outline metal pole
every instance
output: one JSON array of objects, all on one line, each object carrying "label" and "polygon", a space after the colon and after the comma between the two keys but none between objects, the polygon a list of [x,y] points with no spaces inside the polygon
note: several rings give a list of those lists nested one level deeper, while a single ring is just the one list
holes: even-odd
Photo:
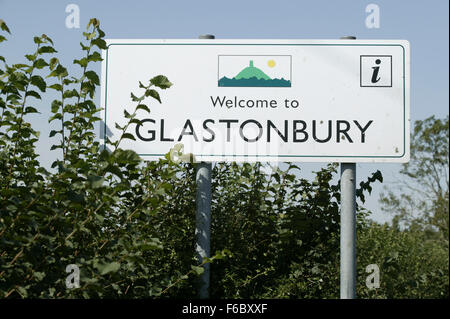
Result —
[{"label": "metal pole", "polygon": [[[340,235],[340,299],[352,299],[356,298],[356,163],[341,163],[341,202]],[[353,35],[340,38],[343,39],[357,39]]]},{"label": "metal pole", "polygon": [[[210,236],[211,214],[211,163],[201,162],[197,164],[196,178],[197,188],[196,202],[197,206],[196,215],[196,228],[195,232],[196,236],[196,256],[200,264],[204,257],[210,257]],[[209,298],[210,268],[210,264],[208,263],[204,265],[204,271],[199,279],[199,287],[198,296],[202,299]]]},{"label": "metal pole", "polygon": [[[211,211],[211,177],[212,163],[201,162],[197,164],[196,177],[197,190],[196,199],[196,228],[195,232],[196,238],[196,257],[199,263],[202,263],[204,257],[210,257]],[[198,297],[202,299],[209,298],[210,274],[210,264],[208,263],[203,266],[204,270],[199,279],[199,284]],[[214,35],[200,35],[198,39],[214,39]]]},{"label": "metal pole", "polygon": [[355,185],[356,175],[356,163],[341,163],[341,208],[340,231],[340,299],[354,299],[356,295],[356,196],[356,189]]}]

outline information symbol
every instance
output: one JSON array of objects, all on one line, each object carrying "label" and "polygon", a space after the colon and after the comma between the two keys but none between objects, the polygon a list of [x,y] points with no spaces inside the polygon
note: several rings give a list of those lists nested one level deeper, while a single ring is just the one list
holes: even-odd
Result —
[{"label": "information symbol", "polygon": [[372,80],[371,78],[372,83],[376,83],[381,79],[378,76],[379,71],[381,62],[380,58],[379,60],[378,58],[375,62],[376,65],[379,65],[371,68],[375,71],[373,71]]},{"label": "information symbol", "polygon": [[360,87],[392,87],[392,56],[383,56],[362,55],[360,58]]}]

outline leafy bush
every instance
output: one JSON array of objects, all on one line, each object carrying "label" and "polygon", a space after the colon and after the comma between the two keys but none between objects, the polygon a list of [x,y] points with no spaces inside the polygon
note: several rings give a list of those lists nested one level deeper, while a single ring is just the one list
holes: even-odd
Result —
[{"label": "leafy bush", "polygon": [[[1,140],[0,144],[1,196],[1,248],[0,294],[4,297],[107,297],[124,295],[137,296],[157,296],[172,280],[163,272],[164,262],[149,262],[149,259],[160,261],[159,256],[165,253],[158,236],[162,234],[154,218],[165,206],[165,193],[174,186],[170,183],[178,180],[176,174],[179,169],[166,160],[144,166],[136,153],[118,148],[121,140],[130,137],[126,130],[135,119],[135,114],[125,114],[130,122],[122,128],[123,135],[117,142],[105,141],[111,151],[102,148],[93,131],[94,123],[100,120],[96,115],[100,110],[93,101],[95,89],[99,84],[98,74],[89,69],[90,64],[102,60],[98,49],[107,49],[97,19],[92,19],[85,34],[86,42],[81,44],[85,57],[73,61],[82,68],[82,75],[78,78],[69,75],[66,68],[51,54],[57,53],[49,36],[35,37],[36,51],[25,56],[29,62],[10,66],[5,63],[5,70],[1,70]],[[52,102],[49,122],[60,121],[62,129],[50,132],[50,137],[60,135],[60,143],[52,146],[51,150],[60,149],[63,157],[53,162],[51,173],[38,164],[35,144],[39,135],[26,120],[26,116],[39,111],[29,104],[50,88],[59,92],[60,98]],[[141,98],[133,97],[139,108],[149,109],[142,101],[148,96],[157,97],[155,88],[166,89],[172,84],[163,76],[157,76],[141,87],[145,90]],[[81,270],[82,289],[65,289],[65,269],[68,264],[77,264]],[[2,30],[9,31],[2,20]],[[38,73],[49,72],[45,78]],[[160,173],[157,178],[152,178],[156,173]]]}]

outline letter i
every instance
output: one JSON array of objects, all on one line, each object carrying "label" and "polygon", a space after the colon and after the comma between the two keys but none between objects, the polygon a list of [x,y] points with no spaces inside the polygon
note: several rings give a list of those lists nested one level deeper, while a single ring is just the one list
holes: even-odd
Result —
[{"label": "letter i", "polygon": [[[376,67],[372,67],[373,71],[374,70],[371,81],[372,83],[376,83],[381,79],[378,76],[379,68],[381,67],[377,66]],[[380,61],[382,60],[378,59],[374,62],[378,65],[382,62]]]}]

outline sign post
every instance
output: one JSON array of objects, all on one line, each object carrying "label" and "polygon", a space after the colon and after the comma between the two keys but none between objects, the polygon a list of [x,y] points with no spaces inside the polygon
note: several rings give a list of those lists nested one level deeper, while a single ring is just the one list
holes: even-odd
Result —
[{"label": "sign post", "polygon": [[[198,262],[201,263],[204,257],[210,257],[211,215],[211,170],[212,164],[209,162],[202,162],[197,163],[196,176],[197,191],[196,198],[196,227],[195,231],[196,241],[196,245],[195,249]],[[199,278],[199,285],[198,296],[202,299],[209,298],[210,268],[210,264],[206,263],[203,267],[204,271]]]},{"label": "sign post", "polygon": [[356,296],[356,196],[355,192],[356,176],[356,163],[341,163],[341,203],[340,226],[340,299],[354,299]]},{"label": "sign post", "polygon": [[[198,162],[196,170],[196,183],[197,187],[196,204],[196,228],[195,232],[196,238],[196,256],[199,263],[202,263],[204,257],[210,257],[211,225],[211,178],[212,166],[211,162]],[[199,279],[199,284],[198,297],[202,299],[209,298],[210,272],[210,264],[207,263],[203,266],[204,270]],[[214,35],[201,35],[198,39],[214,39]]]},{"label": "sign post", "polygon": [[[341,163],[341,203],[340,226],[340,299],[354,299],[356,296],[356,163]],[[349,36],[340,39],[355,40],[357,37]]]}]

